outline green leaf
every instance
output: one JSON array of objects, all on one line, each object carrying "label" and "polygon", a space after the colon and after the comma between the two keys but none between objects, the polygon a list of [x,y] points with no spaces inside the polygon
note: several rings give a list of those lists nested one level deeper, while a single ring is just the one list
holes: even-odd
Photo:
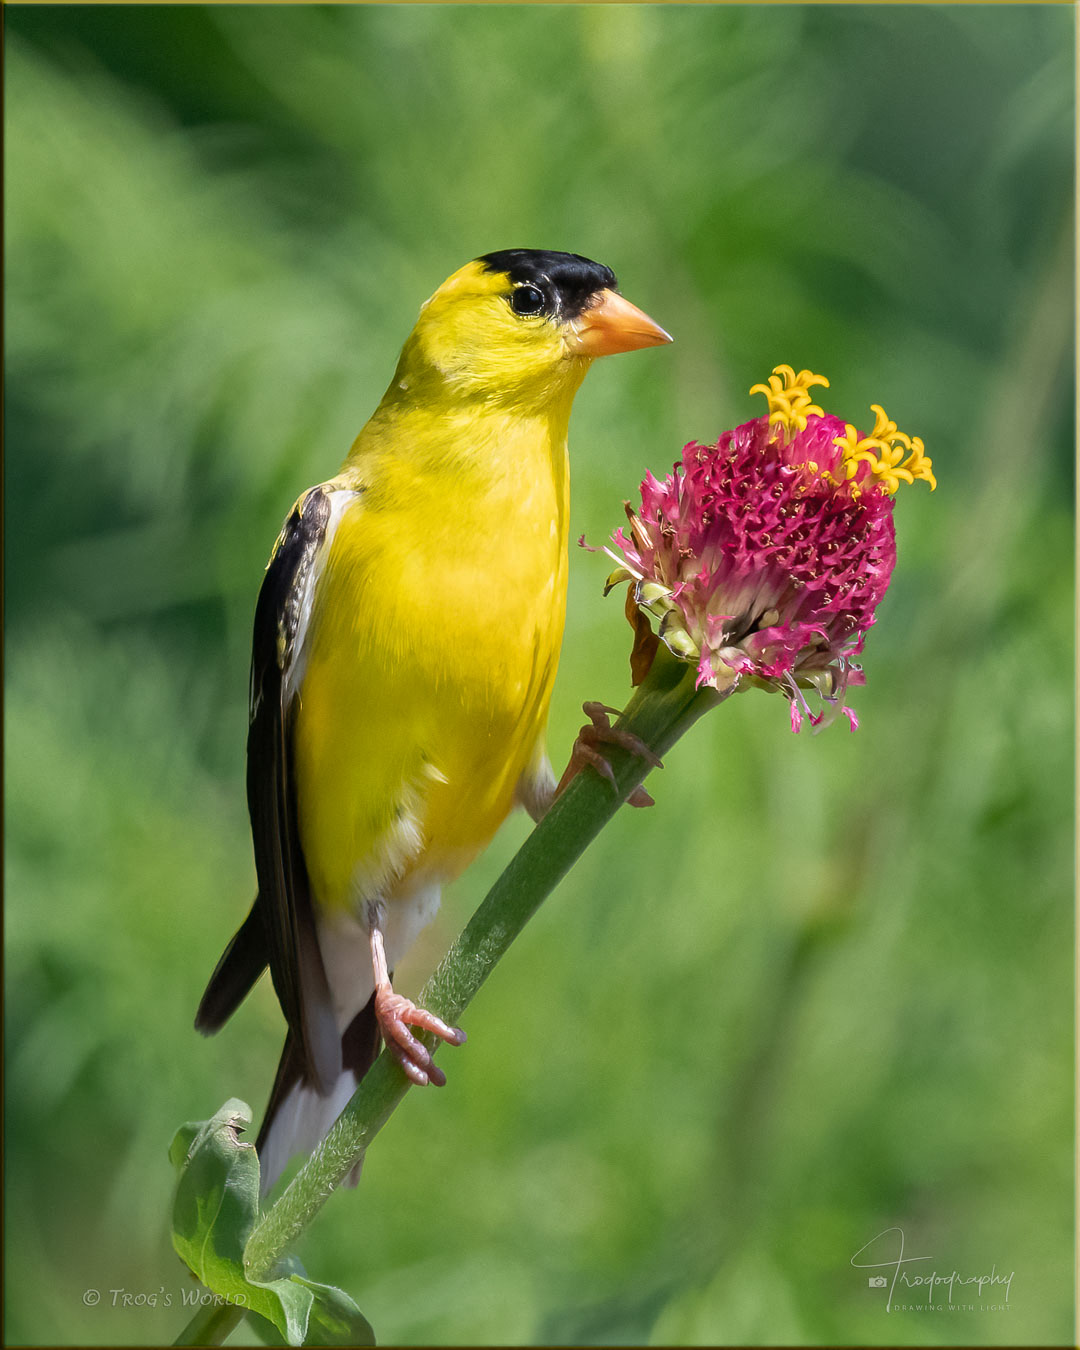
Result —
[{"label": "green leaf", "polygon": [[287,1344],[273,1323],[268,1321],[257,1313],[251,1312],[247,1318],[247,1328],[255,1333],[263,1344],[274,1347],[281,1347]]},{"label": "green leaf", "polygon": [[251,1121],[250,1107],[232,1098],[209,1121],[181,1126],[170,1147],[170,1158],[180,1172],[173,1212],[173,1246],[201,1282],[226,1301],[256,1312],[271,1321],[290,1346],[303,1344],[315,1295],[303,1282],[289,1277],[256,1283],[245,1276],[242,1257],[245,1245],[258,1216],[259,1164],[254,1146],[238,1138]]},{"label": "green leaf", "polygon": [[[317,1283],[291,1268],[300,1264],[289,1257],[290,1279],[310,1290],[314,1296],[304,1346],[342,1346],[363,1347],[377,1345],[373,1328],[350,1297],[338,1288]],[[277,1347],[287,1344],[275,1325],[253,1311],[248,1317],[248,1325],[265,1345]]]},{"label": "green leaf", "polygon": [[[373,1346],[377,1344],[373,1328],[350,1297],[338,1288],[317,1283],[294,1271],[289,1278],[310,1290],[314,1297],[304,1344],[310,1346]],[[287,1344],[275,1325],[258,1314],[251,1314],[248,1323],[264,1343],[273,1347]]]},{"label": "green leaf", "polygon": [[249,1106],[231,1098],[210,1121],[187,1123],[177,1131],[169,1150],[170,1160],[180,1173],[173,1213],[173,1244],[179,1254],[205,1286],[224,1300],[258,1315],[258,1330],[270,1344],[375,1346],[373,1329],[351,1298],[339,1289],[310,1280],[297,1259],[291,1256],[279,1264],[280,1278],[267,1281],[252,1281],[246,1274],[243,1259],[245,1245],[259,1215],[260,1169],[255,1147],[239,1138],[252,1119]]},{"label": "green leaf", "polygon": [[182,1170],[188,1155],[196,1138],[206,1122],[189,1122],[177,1130],[169,1149],[169,1160],[178,1170]]},{"label": "green leaf", "polygon": [[317,1283],[295,1272],[291,1278],[313,1293],[314,1301],[310,1314],[306,1344],[314,1346],[376,1346],[376,1340],[373,1328],[352,1299],[339,1288]]}]

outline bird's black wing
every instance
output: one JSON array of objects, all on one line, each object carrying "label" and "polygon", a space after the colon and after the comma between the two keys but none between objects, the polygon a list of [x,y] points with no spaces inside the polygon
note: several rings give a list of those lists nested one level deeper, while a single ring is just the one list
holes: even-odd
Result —
[{"label": "bird's black wing", "polygon": [[292,722],[295,701],[289,681],[303,644],[321,550],[331,515],[330,494],[319,486],[301,497],[279,535],[258,597],[254,622],[247,752],[247,791],[259,890],[251,914],[224,954],[203,998],[196,1024],[203,1031],[215,1031],[238,1005],[267,963],[306,1078],[327,1093],[341,1071],[341,1043],[318,943],[308,876],[299,837],[293,763]]}]

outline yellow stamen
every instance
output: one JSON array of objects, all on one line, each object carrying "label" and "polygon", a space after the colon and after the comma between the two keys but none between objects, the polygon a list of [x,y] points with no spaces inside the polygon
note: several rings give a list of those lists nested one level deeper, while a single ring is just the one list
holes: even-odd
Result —
[{"label": "yellow stamen", "polygon": [[869,436],[861,438],[853,424],[846,424],[844,436],[834,438],[834,444],[840,447],[847,480],[853,479],[863,461],[869,465],[871,474],[890,495],[895,494],[901,482],[912,483],[918,479],[929,482],[932,490],[936,488],[931,459],[925,455],[923,441],[917,437],[912,438],[897,429],[896,424],[889,419],[880,405],[870,405],[875,417],[874,429]]},{"label": "yellow stamen", "polygon": [[911,443],[911,453],[904,462],[904,468],[910,472],[915,480],[927,481],[930,485],[932,491],[936,489],[936,478],[932,471],[932,460],[925,455],[923,441],[918,437],[913,437]]},{"label": "yellow stamen", "polygon": [[777,365],[767,384],[760,383],[753,386],[749,393],[763,393],[767,399],[770,425],[781,425],[789,436],[806,429],[808,416],[824,416],[823,409],[812,402],[809,390],[814,384],[828,387],[828,380],[805,369],[797,373],[790,365]]}]

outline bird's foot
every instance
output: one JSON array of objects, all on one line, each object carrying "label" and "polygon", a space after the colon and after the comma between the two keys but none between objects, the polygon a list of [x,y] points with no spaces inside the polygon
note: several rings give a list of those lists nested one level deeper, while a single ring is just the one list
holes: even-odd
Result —
[{"label": "bird's foot", "polygon": [[432,1033],[449,1044],[460,1045],[466,1041],[466,1032],[449,1026],[437,1016],[416,1006],[411,1000],[395,992],[387,981],[377,988],[375,994],[375,1012],[385,1044],[409,1079],[418,1086],[445,1086],[446,1076],[434,1062],[428,1048],[409,1031],[410,1026]]},{"label": "bird's foot", "polygon": [[[609,714],[619,714],[621,710],[596,702],[585,702],[582,709],[590,720],[580,731],[573,747],[569,761],[556,790],[556,795],[560,794],[568,784],[586,765],[590,765],[618,791],[615,776],[609,762],[598,747],[604,745],[616,745],[643,759],[653,768],[662,767],[662,761],[643,740],[634,734],[611,726]],[[626,797],[629,805],[637,807],[653,806],[653,799],[641,784]]]},{"label": "bird's foot", "polygon": [[466,1039],[465,1031],[451,1027],[434,1014],[419,1008],[410,1000],[394,991],[387,965],[382,929],[382,910],[378,903],[372,902],[369,915],[372,961],[375,986],[375,1010],[377,1022],[385,1044],[411,1082],[418,1086],[443,1086],[446,1082],[445,1074],[435,1065],[429,1049],[408,1030],[410,1025],[433,1034],[452,1045],[462,1045]]}]

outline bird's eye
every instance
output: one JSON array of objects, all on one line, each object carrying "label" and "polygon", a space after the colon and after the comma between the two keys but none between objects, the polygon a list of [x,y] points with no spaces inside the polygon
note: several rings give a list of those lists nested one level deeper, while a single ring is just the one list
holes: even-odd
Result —
[{"label": "bird's eye", "polygon": [[536,315],[542,312],[545,307],[545,298],[543,292],[536,286],[529,284],[524,284],[515,289],[510,298],[511,307],[517,315],[528,316]]}]

